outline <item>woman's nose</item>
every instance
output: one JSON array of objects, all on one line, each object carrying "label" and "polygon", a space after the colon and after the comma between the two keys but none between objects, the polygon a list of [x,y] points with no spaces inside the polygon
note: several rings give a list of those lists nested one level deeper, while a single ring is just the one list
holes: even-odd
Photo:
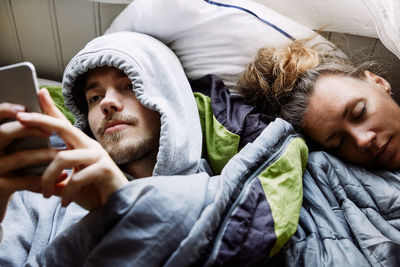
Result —
[{"label": "woman's nose", "polygon": [[352,135],[355,142],[357,146],[360,151],[364,152],[371,148],[373,146],[373,142],[376,137],[376,133],[373,131],[367,130],[357,129],[353,131]]},{"label": "woman's nose", "polygon": [[103,99],[101,100],[100,107],[104,115],[107,115],[112,112],[118,112],[122,110],[122,104],[119,97],[118,98],[118,93],[113,91],[114,90],[107,90],[107,91]]}]

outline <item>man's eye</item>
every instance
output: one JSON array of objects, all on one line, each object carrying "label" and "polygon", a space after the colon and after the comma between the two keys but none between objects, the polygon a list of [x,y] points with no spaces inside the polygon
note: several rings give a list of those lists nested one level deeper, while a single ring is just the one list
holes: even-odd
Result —
[{"label": "man's eye", "polygon": [[88,103],[91,104],[96,102],[100,100],[101,98],[101,96],[100,95],[96,95],[91,97],[90,96]]},{"label": "man's eye", "polygon": [[128,89],[132,90],[133,88],[133,86],[131,82],[128,86]]}]

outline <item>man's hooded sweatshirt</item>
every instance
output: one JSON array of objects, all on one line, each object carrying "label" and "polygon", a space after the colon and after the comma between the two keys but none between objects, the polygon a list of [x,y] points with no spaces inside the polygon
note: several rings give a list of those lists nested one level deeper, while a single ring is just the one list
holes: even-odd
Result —
[{"label": "man's hooded sweatshirt", "polygon": [[[73,203],[66,208],[61,208],[59,198],[44,199],[41,195],[28,192],[18,192],[14,194],[3,224],[5,235],[0,247],[0,266],[19,266],[25,264],[32,266],[195,266],[201,265],[248,266],[263,265],[282,248],[297,228],[302,198],[302,176],[307,158],[307,149],[304,142],[287,122],[278,119],[267,124],[263,123],[249,113],[250,107],[245,107],[239,99],[230,97],[228,92],[218,85],[210,89],[203,80],[195,82],[197,104],[179,61],[167,47],[152,37],[132,32],[119,32],[97,38],[92,41],[70,61],[64,74],[63,83],[65,102],[77,119],[75,124],[87,133],[87,120],[81,98],[83,93],[78,89],[79,77],[90,69],[101,66],[112,66],[122,70],[131,80],[136,97],[146,107],[161,113],[160,145],[152,177],[131,180],[127,185],[112,194],[103,207],[88,212]],[[202,152],[219,175],[214,176],[200,170],[205,169],[201,159]],[[250,131],[251,141],[241,142],[242,125],[261,128]],[[229,142],[241,148],[239,152],[229,153],[222,146],[230,147]]]}]

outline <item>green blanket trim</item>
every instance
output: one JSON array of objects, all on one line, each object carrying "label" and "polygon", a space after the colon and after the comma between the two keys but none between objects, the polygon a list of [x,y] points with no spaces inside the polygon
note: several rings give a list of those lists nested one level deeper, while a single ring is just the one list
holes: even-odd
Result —
[{"label": "green blanket trim", "polygon": [[64,99],[62,93],[62,87],[60,86],[40,86],[40,88],[47,88],[48,92],[49,90],[50,95],[55,103],[55,104],[64,115],[72,124],[75,122],[75,118],[73,114],[68,110],[64,103]]},{"label": "green blanket trim", "polygon": [[200,93],[194,93],[199,113],[203,137],[203,156],[209,163],[215,174],[220,174],[223,168],[232,157],[238,153],[239,147],[240,136],[229,131],[221,124],[217,120],[214,115],[212,110],[210,97],[207,96]]},{"label": "green blanket trim", "polygon": [[299,138],[294,138],[286,149],[283,155],[265,170],[262,173],[258,178],[260,181],[269,204],[274,221],[275,232],[277,239],[270,253],[270,257],[278,253],[296,231],[297,230],[300,213],[300,209],[302,205],[303,191],[302,179],[308,157],[308,149],[303,139]]}]

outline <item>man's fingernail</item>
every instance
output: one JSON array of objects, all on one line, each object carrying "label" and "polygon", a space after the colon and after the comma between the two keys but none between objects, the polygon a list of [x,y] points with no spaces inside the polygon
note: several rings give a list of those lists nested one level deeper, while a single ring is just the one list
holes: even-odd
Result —
[{"label": "man's fingernail", "polygon": [[13,111],[17,112],[21,112],[25,110],[25,107],[21,105],[13,105],[12,107]]},{"label": "man's fingernail", "polygon": [[28,119],[30,116],[30,114],[25,112],[19,112],[18,115],[19,118],[22,119]]}]

